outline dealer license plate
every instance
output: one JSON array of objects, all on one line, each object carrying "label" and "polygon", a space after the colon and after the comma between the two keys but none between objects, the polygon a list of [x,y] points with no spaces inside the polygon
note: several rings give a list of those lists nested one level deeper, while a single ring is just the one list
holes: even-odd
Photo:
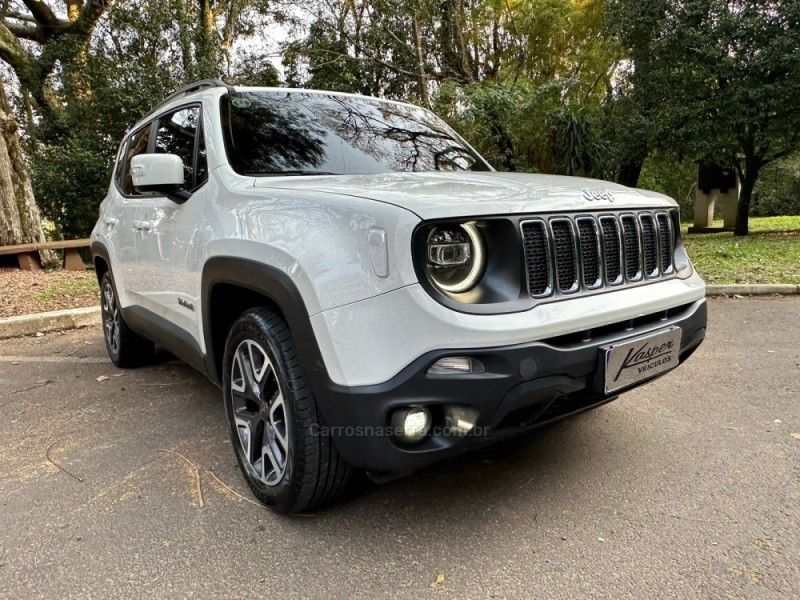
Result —
[{"label": "dealer license plate", "polygon": [[678,365],[682,330],[678,327],[673,327],[621,343],[604,347],[605,357],[605,390],[607,394],[630,386],[636,383],[663,373]]}]

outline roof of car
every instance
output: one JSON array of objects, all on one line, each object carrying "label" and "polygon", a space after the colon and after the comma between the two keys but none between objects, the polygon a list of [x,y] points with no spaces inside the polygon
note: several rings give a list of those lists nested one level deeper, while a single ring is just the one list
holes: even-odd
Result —
[{"label": "roof of car", "polygon": [[186,100],[214,89],[225,88],[228,93],[253,91],[251,92],[266,92],[289,93],[320,94],[343,97],[362,98],[370,100],[379,100],[390,103],[408,106],[415,106],[410,103],[401,101],[337,91],[301,88],[249,86],[233,86],[221,80],[215,79],[207,79],[191,83],[178,89],[156,105],[144,116],[138,121],[131,131],[137,129],[152,118],[154,114],[159,112],[171,104]]}]

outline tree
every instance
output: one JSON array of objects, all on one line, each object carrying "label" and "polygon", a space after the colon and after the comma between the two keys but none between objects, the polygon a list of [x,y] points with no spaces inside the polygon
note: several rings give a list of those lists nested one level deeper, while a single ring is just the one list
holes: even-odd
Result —
[{"label": "tree", "polygon": [[34,199],[33,192],[26,168],[17,122],[10,108],[4,85],[0,87],[0,245],[9,245],[45,241],[39,211]]},{"label": "tree", "polygon": [[[753,190],[763,167],[800,148],[800,6],[800,0],[703,0],[659,2],[652,0],[645,3],[650,9],[664,12],[652,37],[647,75],[650,84],[648,94],[653,107],[654,139],[660,147],[697,160],[711,160],[731,165],[737,170],[741,184],[735,235],[746,235]],[[641,0],[625,0],[630,3],[639,5]]]},{"label": "tree", "polygon": [[43,213],[66,236],[86,236],[96,220],[98,204],[105,194],[118,145],[127,130],[165,96],[183,84],[202,78],[223,78],[234,84],[275,85],[278,81],[277,72],[257,46],[249,50],[236,47],[236,42],[250,36],[260,35],[269,16],[262,13],[263,4],[256,0],[219,1],[207,4],[193,0],[130,0],[110,6],[100,20],[80,60],[63,65],[53,77],[58,77],[53,94],[62,108],[56,119],[38,118],[36,124],[28,128],[33,186],[36,198]]},{"label": "tree", "polygon": [[[5,2],[0,13],[0,57],[14,72],[31,115],[28,125],[32,127],[34,107],[43,118],[54,118],[63,108],[56,98],[50,83],[50,77],[58,65],[76,63],[87,44],[96,23],[109,4],[109,0],[67,0],[62,6],[66,9],[63,17],[57,16],[54,6],[41,0],[24,0],[20,2]],[[8,96],[4,89],[0,101],[0,116],[3,126],[3,142],[0,146],[0,204],[2,208],[0,244],[40,241],[44,238],[38,209],[31,188],[17,123],[8,102]]]},{"label": "tree", "polygon": [[652,149],[654,134],[654,116],[660,101],[662,91],[657,88],[653,75],[654,63],[654,45],[666,18],[667,6],[670,0],[609,0],[606,4],[606,32],[620,45],[619,66],[615,74],[616,84],[609,89],[605,104],[605,132],[615,155],[616,169],[614,177],[619,183],[633,187],[637,185],[642,168]]},{"label": "tree", "polygon": [[598,162],[592,120],[607,88],[617,50],[601,34],[603,26],[602,0],[302,0],[297,7],[313,17],[304,37],[289,44],[285,57],[289,84],[409,99],[431,106],[471,140],[498,167],[505,170],[553,169],[562,172],[598,173]]}]

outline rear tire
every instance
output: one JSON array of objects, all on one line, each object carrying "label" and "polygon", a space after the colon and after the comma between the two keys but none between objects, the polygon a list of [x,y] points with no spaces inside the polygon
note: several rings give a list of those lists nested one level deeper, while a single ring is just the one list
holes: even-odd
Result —
[{"label": "rear tire", "polygon": [[254,308],[244,313],[232,326],[227,339],[223,359],[223,392],[231,439],[241,471],[256,498],[277,513],[295,513],[310,510],[333,500],[346,490],[353,470],[339,455],[330,437],[321,429],[314,395],[299,363],[293,339],[287,325],[279,315],[266,308]]},{"label": "rear tire", "polygon": [[141,336],[130,329],[125,321],[119,304],[115,286],[109,270],[101,278],[100,289],[101,311],[105,344],[110,358],[117,367],[128,368],[140,366],[151,361],[154,353],[154,346],[153,342]]}]

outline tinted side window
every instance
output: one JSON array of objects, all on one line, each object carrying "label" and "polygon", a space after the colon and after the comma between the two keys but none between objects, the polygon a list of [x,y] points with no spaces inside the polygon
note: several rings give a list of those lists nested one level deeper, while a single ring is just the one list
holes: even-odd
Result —
[{"label": "tinted side window", "polygon": [[129,139],[125,139],[121,144],[118,154],[117,160],[115,164],[114,180],[119,187],[121,188],[123,184],[123,176],[125,172],[125,161]]},{"label": "tinted side window", "polygon": [[124,153],[124,168],[121,185],[123,193],[130,195],[136,195],[136,193],[130,173],[130,164],[133,157],[147,152],[148,147],[150,127],[146,126],[130,137],[127,147]]},{"label": "tinted side window", "polygon": [[175,154],[183,160],[185,184],[187,188],[193,189],[202,183],[207,175],[207,170],[205,162],[205,144],[199,144],[198,162],[195,166],[195,140],[198,135],[202,137],[199,126],[200,111],[199,107],[189,107],[164,116],[159,119],[154,152]]}]

